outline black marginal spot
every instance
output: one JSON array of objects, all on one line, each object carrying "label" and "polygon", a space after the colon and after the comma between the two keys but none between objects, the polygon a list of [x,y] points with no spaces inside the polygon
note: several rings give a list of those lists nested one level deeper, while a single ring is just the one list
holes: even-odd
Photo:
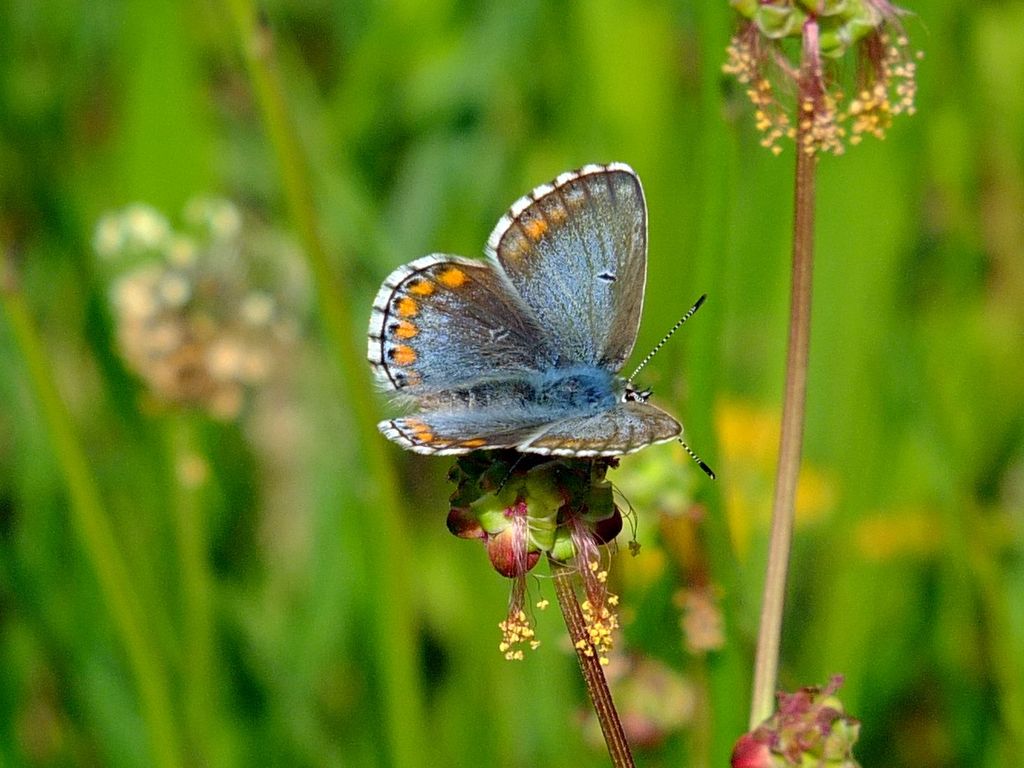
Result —
[{"label": "black marginal spot", "polygon": [[605,271],[597,275],[597,278],[601,280],[606,282],[611,283],[615,282],[617,278],[615,274],[611,272]]}]

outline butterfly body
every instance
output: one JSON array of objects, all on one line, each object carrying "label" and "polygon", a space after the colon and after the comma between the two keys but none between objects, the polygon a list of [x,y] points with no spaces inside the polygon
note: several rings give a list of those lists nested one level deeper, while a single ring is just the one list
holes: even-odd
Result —
[{"label": "butterfly body", "polygon": [[587,166],[540,186],[515,203],[490,234],[485,261],[437,254],[424,257],[394,271],[384,282],[374,302],[369,329],[368,357],[382,385],[418,409],[411,416],[381,422],[380,429],[388,438],[413,451],[432,454],[458,454],[480,449],[511,448],[525,452],[572,456],[615,456],[676,437],[682,428],[670,415],[649,404],[618,373],[636,342],[646,278],[646,208],[640,181],[627,165]]}]

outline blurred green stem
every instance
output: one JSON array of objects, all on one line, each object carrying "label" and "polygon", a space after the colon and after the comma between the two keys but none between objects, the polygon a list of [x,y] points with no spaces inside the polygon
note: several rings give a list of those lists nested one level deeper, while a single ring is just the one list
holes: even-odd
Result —
[{"label": "blurred green stem", "polygon": [[184,700],[186,720],[192,740],[211,764],[211,729],[217,721],[214,704],[216,687],[213,678],[213,638],[211,604],[211,578],[207,555],[209,527],[201,492],[208,466],[199,445],[194,417],[191,413],[175,412],[168,417],[165,424],[169,473],[173,487],[171,503],[180,567],[184,632]]},{"label": "blurred green stem", "polygon": [[[809,91],[817,81],[816,60],[805,55],[799,82],[795,180],[792,270],[792,288],[785,388],[768,560],[762,601],[749,726],[751,731],[774,712],[785,593],[794,520],[796,491],[801,459],[806,398],[810,329],[814,235],[814,195],[817,158],[814,146],[806,142],[813,122],[803,114],[803,105],[815,95]],[[810,19],[804,26],[805,49],[817,50],[817,25]]]},{"label": "blurred green stem", "polygon": [[997,564],[999,560],[988,546],[980,545],[965,524],[959,520],[953,524],[964,528],[953,533],[959,543],[953,546],[970,550],[969,562],[984,613],[986,650],[992,660],[993,684],[1000,694],[993,699],[997,705],[1005,737],[1005,765],[1015,763],[1024,750],[1024,662],[1021,657],[1020,633],[1013,615],[1016,609],[1010,606],[1017,604],[1013,588],[1003,581]]},{"label": "blurred green stem", "polygon": [[631,768],[635,764],[611,695],[600,660],[590,644],[586,622],[579,604],[574,583],[577,571],[556,560],[549,555],[548,560],[554,583],[556,595],[583,675],[587,691],[595,709],[613,765],[617,768]]},{"label": "blurred green stem", "polygon": [[101,592],[135,678],[154,765],[172,768],[180,765],[179,738],[174,720],[166,674],[146,627],[145,610],[135,590],[128,566],[122,555],[86,456],[74,430],[70,413],[59,392],[49,363],[22,294],[12,284],[13,276],[8,275],[0,287],[0,297],[15,339],[26,364],[30,386],[38,402],[53,449],[67,485],[72,521],[81,540],[87,557],[96,573]]},{"label": "blurred green stem", "polygon": [[[700,123],[695,178],[686,182],[696,187],[692,199],[700,202],[697,242],[699,250],[692,260],[695,290],[709,292],[697,331],[688,337],[687,377],[701,386],[693,386],[685,432],[714,467],[720,458],[715,440],[715,394],[727,388],[724,371],[728,370],[723,353],[725,333],[725,307],[729,306],[728,270],[723,268],[723,255],[729,252],[739,158],[723,116],[722,97],[721,46],[710,42],[700,45],[702,60],[699,107]],[[720,604],[728,637],[721,648],[699,660],[705,667],[696,677],[702,691],[698,715],[702,725],[690,730],[689,766],[696,768],[726,764],[737,735],[744,729],[747,702],[735,694],[750,687],[749,655],[740,637],[745,620],[742,616],[740,573],[723,501],[723,483],[709,482],[699,475],[699,501],[709,509],[703,523],[711,580],[720,590]],[[704,41],[728,41],[733,23],[732,9],[718,3],[697,3],[692,6]]]},{"label": "blurred green stem", "polygon": [[353,326],[347,281],[336,277],[318,227],[310,169],[289,112],[282,83],[275,63],[273,34],[259,18],[251,0],[226,0],[278,165],[289,211],[302,243],[314,278],[319,314],[339,365],[343,390],[341,395],[355,424],[352,445],[360,454],[368,514],[363,518],[368,543],[387,549],[388,565],[374,569],[376,594],[368,603],[375,614],[375,631],[387,737],[393,765],[411,768],[424,764],[430,754],[425,740],[424,709],[417,660],[417,633],[412,611],[411,550],[398,493],[399,486],[383,440],[377,431],[371,398],[366,396],[372,389],[365,354],[364,330]]}]

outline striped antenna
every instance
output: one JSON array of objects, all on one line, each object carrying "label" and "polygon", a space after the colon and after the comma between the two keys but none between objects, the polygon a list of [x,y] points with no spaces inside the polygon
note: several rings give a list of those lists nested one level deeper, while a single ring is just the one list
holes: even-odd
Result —
[{"label": "striped antenna", "polygon": [[716,474],[680,437],[678,441],[687,453],[698,465],[710,479],[715,480],[716,478]]},{"label": "striped antenna", "polygon": [[653,358],[668,341],[672,336],[701,306],[707,298],[707,294],[703,294],[694,304],[672,327],[665,335],[646,356],[628,378],[626,381],[631,383],[636,376]]},{"label": "striped antenna", "polygon": [[[646,356],[628,378],[627,383],[631,383],[637,375],[653,358],[675,333],[703,304],[708,296],[703,293],[693,305],[671,328]],[[677,440],[693,461],[695,461],[705,474],[712,480],[716,479],[716,473],[680,438]]]}]

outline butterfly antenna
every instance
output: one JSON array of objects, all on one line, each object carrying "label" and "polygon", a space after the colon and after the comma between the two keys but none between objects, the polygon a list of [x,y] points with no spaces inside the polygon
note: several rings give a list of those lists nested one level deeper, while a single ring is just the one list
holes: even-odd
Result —
[{"label": "butterfly antenna", "polygon": [[496,495],[502,491],[506,484],[512,476],[514,471],[520,462],[525,458],[525,454],[519,454],[515,461],[509,468],[506,474],[498,486],[497,490],[493,493]]},{"label": "butterfly antenna", "polygon": [[687,453],[698,465],[702,470],[710,479],[714,480],[716,479],[716,475],[712,469],[679,437],[678,441],[683,448]]},{"label": "butterfly antenna", "polygon": [[694,304],[672,327],[646,356],[628,378],[626,381],[631,383],[636,376],[654,357],[680,327],[700,308],[707,298],[707,294],[703,294]]}]

